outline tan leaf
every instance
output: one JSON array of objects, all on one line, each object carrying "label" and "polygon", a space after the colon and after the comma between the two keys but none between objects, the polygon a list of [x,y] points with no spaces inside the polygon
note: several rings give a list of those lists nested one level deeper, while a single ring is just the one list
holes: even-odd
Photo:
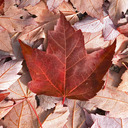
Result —
[{"label": "tan leaf", "polygon": [[54,29],[54,25],[56,25],[57,19],[58,19],[60,14],[59,15],[59,11],[62,11],[66,16],[66,17],[70,23],[74,24],[74,23],[79,20],[78,19],[77,14],[76,14],[74,9],[73,8],[69,3],[65,2],[64,2],[54,11],[58,14],[53,14],[53,13],[49,11],[44,2],[41,1],[41,2],[37,4],[37,5],[33,7],[31,6],[27,7],[27,10],[31,13],[36,15],[38,17],[34,19],[36,20],[34,21],[38,22],[38,26],[31,25],[31,26],[26,27],[24,31],[21,34],[19,38],[22,40],[26,41],[30,43],[31,43],[37,40],[38,39],[43,38],[47,38],[45,34],[43,33],[47,33],[48,30],[52,30]]},{"label": "tan leaf", "polygon": [[112,42],[108,41],[104,41],[104,39],[102,35],[102,31],[94,33],[88,33],[84,32],[83,35],[84,33],[84,37],[85,47],[89,53],[95,51],[99,49],[104,48],[110,45],[111,45]]},{"label": "tan leaf", "polygon": [[7,30],[0,26],[0,50],[2,50],[8,52],[12,52],[11,41],[10,37],[7,31]]},{"label": "tan leaf", "polygon": [[[36,119],[35,114],[33,111],[33,110],[29,104],[28,104],[27,100],[25,101],[24,101],[20,103],[19,103],[13,107],[13,109],[7,114],[5,118],[4,123],[8,128],[26,128],[24,127],[29,128],[34,128],[34,126],[38,125],[33,121]],[[29,103],[30,101],[33,106],[35,105],[35,99],[33,98],[29,98]]]},{"label": "tan leaf", "polygon": [[21,9],[18,9],[18,8],[14,6],[10,6],[10,8],[8,8],[8,9],[4,14],[3,16],[0,16],[0,25],[6,29],[10,32],[21,32],[24,28],[25,27],[32,24],[36,24],[36,23],[30,15],[29,13],[28,15],[28,12]]},{"label": "tan leaf", "polygon": [[124,12],[125,13],[128,8],[128,0],[109,0],[110,4],[109,9],[108,11],[111,18],[116,25],[118,21],[122,16],[122,12]]},{"label": "tan leaf", "polygon": [[109,111],[109,116],[111,117],[122,118],[126,118],[128,114],[128,95],[125,93],[114,88],[110,88],[106,87],[105,89],[100,91],[97,95],[98,96],[96,96],[90,100],[91,101],[86,102],[85,108],[89,109],[90,111],[93,107],[97,107],[103,110],[108,111]]},{"label": "tan leaf", "polygon": [[67,105],[68,106],[70,114],[68,118],[68,120],[66,124],[65,125],[66,128],[85,128],[85,119],[86,121],[85,117],[84,112],[81,106],[81,104],[82,102],[78,100],[67,100],[66,106]]},{"label": "tan leaf", "polygon": [[[30,128],[34,128],[38,126],[37,119],[35,118],[37,118],[34,112],[34,109],[36,109],[36,105],[35,94],[31,93],[28,89],[26,85],[30,79],[30,78],[27,72],[23,72],[23,73],[22,77],[15,82],[8,90],[10,91],[10,95],[8,97],[9,102],[12,102],[13,104],[13,106],[11,108],[6,105],[6,109],[9,109],[9,113],[5,116],[4,121],[3,120],[5,126],[7,126],[9,128],[26,128],[24,127]],[[32,107],[30,106],[33,106],[33,108],[32,110]]]},{"label": "tan leaf", "polygon": [[43,95],[38,95],[38,97],[40,101],[40,105],[44,111],[45,110],[50,109],[55,107],[55,103],[57,103],[63,100],[62,99],[62,98],[55,97]]},{"label": "tan leaf", "polygon": [[47,0],[47,5],[49,10],[51,11],[58,7],[63,1],[69,2],[67,1],[69,0]]},{"label": "tan leaf", "polygon": [[43,128],[51,128],[49,127],[54,128],[63,128],[63,127],[67,121],[67,119],[69,115],[69,111],[68,107],[62,107],[64,106],[60,103],[58,103],[55,109],[54,113],[52,113],[47,117],[42,125]]},{"label": "tan leaf", "polygon": [[74,7],[76,7],[78,11],[83,12],[81,13],[88,12],[86,13],[92,17],[96,17],[96,18],[101,20],[102,22],[103,14],[102,6],[103,4],[103,0],[78,0],[80,1],[76,0],[71,0],[72,3]]},{"label": "tan leaf", "polygon": [[16,74],[21,70],[22,66],[21,63],[22,65],[22,61],[21,61],[14,60],[10,61],[0,65],[0,90],[4,90],[9,88],[17,79],[21,77],[22,76]]},{"label": "tan leaf", "polygon": [[128,92],[128,70],[126,70],[124,74],[123,74],[121,78],[122,80],[122,81],[119,86],[118,89],[122,91]]}]

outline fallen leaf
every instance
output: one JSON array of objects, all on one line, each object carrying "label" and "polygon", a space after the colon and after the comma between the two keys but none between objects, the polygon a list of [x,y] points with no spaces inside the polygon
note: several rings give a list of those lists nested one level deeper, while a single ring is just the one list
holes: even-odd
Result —
[{"label": "fallen leaf", "polygon": [[84,112],[85,110],[86,124],[87,124],[85,128],[91,127],[92,128],[126,128],[128,126],[127,121],[128,123],[128,118],[123,118],[125,119],[119,118],[114,118],[103,115],[95,114],[97,115],[93,114],[89,114],[85,109]]},{"label": "fallen leaf", "polygon": [[14,6],[10,6],[10,8],[8,8],[8,10],[3,14],[5,15],[0,16],[0,25],[6,29],[10,32],[21,32],[24,28],[25,27],[33,24],[37,24],[36,23],[34,20],[27,11],[25,11],[22,9],[18,9],[18,8]]},{"label": "fallen leaf", "polygon": [[30,43],[31,43],[41,38],[46,38],[46,42],[47,40],[47,35],[46,37],[48,30],[53,30],[54,28],[55,23],[56,25],[57,20],[59,17],[58,11],[59,11],[63,12],[66,16],[66,17],[71,24],[75,24],[73,23],[79,20],[78,19],[77,15],[74,10],[72,6],[68,3],[67,2],[63,2],[55,11],[56,11],[56,14],[53,14],[53,13],[49,11],[44,2],[40,1],[42,2],[39,2],[36,6],[32,7],[30,6],[26,8],[29,12],[36,15],[38,17],[34,19],[36,20],[35,21],[39,24],[35,26],[33,25],[26,27],[25,29],[20,35],[19,39],[26,41]]},{"label": "fallen leaf", "polygon": [[8,31],[1,26],[0,27],[0,50],[2,50],[8,52],[12,52],[11,40],[9,35]]},{"label": "fallen leaf", "polygon": [[20,8],[26,7],[26,6],[30,5],[35,6],[38,2],[39,4],[40,0],[10,0],[8,3],[8,0],[4,0],[4,10],[6,10],[11,6],[16,6]]},{"label": "fallen leaf", "polygon": [[85,47],[88,53],[90,53],[100,49],[103,49],[111,45],[113,42],[108,41],[104,41],[104,39],[102,35],[102,31],[94,33],[87,33],[85,32],[83,33],[84,37]]},{"label": "fallen leaf", "polygon": [[65,101],[65,104],[68,106],[70,114],[69,115],[67,123],[65,125],[66,128],[85,128],[85,119],[86,121],[83,109],[81,106],[81,101],[77,100],[69,100],[69,99]]},{"label": "fallen leaf", "polygon": [[113,23],[109,17],[110,16],[106,16],[106,14],[103,19],[103,23],[99,20],[95,18],[89,17],[89,16],[79,22],[75,23],[74,26],[76,29],[81,29],[83,33],[84,32],[88,32],[93,33],[98,32],[102,30],[103,30],[103,34],[104,40],[114,40],[119,34],[119,33],[116,29]]},{"label": "fallen leaf", "polygon": [[[36,112],[36,105],[35,94],[31,93],[28,89],[26,85],[27,83],[30,79],[30,77],[27,71],[25,70],[23,73],[22,77],[17,80],[8,90],[10,93],[9,97],[8,95],[8,100],[11,102],[14,104],[11,106],[6,106],[5,110],[1,113],[3,113],[7,111],[6,115],[4,118],[3,122],[6,127],[11,128],[17,128],[21,127],[21,128],[25,127],[30,128],[38,127],[37,117],[36,116],[33,109],[35,109]],[[10,100],[10,99],[14,99],[11,101]],[[9,109],[9,113],[7,110]],[[1,107],[2,109],[2,106]],[[32,107],[33,105],[33,108]]]},{"label": "fallen leaf", "polygon": [[[37,125],[34,120],[36,119],[35,114],[33,111],[33,110],[30,105],[29,105],[27,101],[24,101],[20,103],[13,107],[11,111],[7,114],[4,120],[5,127],[6,126],[10,128],[19,128],[19,127],[23,128],[25,127],[30,128],[37,127]],[[34,103],[35,99],[31,98],[33,99],[29,98],[29,102],[31,102],[31,103],[34,107]]]},{"label": "fallen leaf", "polygon": [[22,66],[21,63],[22,65],[22,61],[21,61],[14,60],[10,61],[0,65],[0,90],[4,90],[9,88],[19,77],[20,79],[20,75],[17,75],[17,73],[21,70]]},{"label": "fallen leaf", "polygon": [[109,0],[110,4],[108,12],[109,12],[110,17],[115,24],[119,23],[118,22],[118,20],[120,20],[122,16],[122,12],[124,12],[125,13],[128,8],[127,9],[128,1],[126,0]]},{"label": "fallen leaf", "polygon": [[42,95],[38,95],[38,96],[40,103],[41,108],[46,111],[48,109],[54,108],[56,103],[60,102],[62,99],[60,98],[50,96]]},{"label": "fallen leaf", "polygon": [[72,3],[74,7],[76,7],[78,11],[82,12],[80,13],[88,12],[86,13],[92,17],[96,17],[96,18],[101,20],[102,22],[103,15],[103,11],[102,7],[103,3],[103,0],[78,0],[80,1],[75,0],[71,0]]},{"label": "fallen leaf", "polygon": [[128,74],[128,70],[126,70],[124,74],[122,76],[122,78],[121,76],[122,81],[119,86],[118,89],[122,91],[128,92],[128,78],[127,80]]},{"label": "fallen leaf", "polygon": [[94,122],[94,123],[91,128],[127,128],[128,126],[127,121],[128,123],[128,118],[123,119],[117,118],[113,118],[109,117],[96,114],[97,115],[91,114],[91,117]]},{"label": "fallen leaf", "polygon": [[[73,98],[73,99],[86,100],[96,95],[97,91],[99,91],[101,88],[104,82],[102,80],[103,77],[107,71],[111,64],[111,60],[114,53],[115,45],[115,43],[111,46],[92,53],[91,54],[87,54],[85,49],[84,46],[84,39],[82,34],[80,30],[79,31],[75,31],[71,26],[68,21],[67,22],[63,14],[61,14],[61,17],[58,22],[57,26],[56,26],[54,31],[49,32],[48,39],[48,47],[46,52],[43,52],[36,49],[32,49],[32,48],[24,44],[20,41],[21,46],[23,54],[30,72],[31,76],[33,80],[28,84],[30,90],[38,94],[43,94],[51,96]],[[33,69],[33,65],[37,67]]]},{"label": "fallen leaf", "polygon": [[108,114],[109,117],[121,118],[125,118],[127,117],[128,107],[128,97],[127,93],[122,92],[115,88],[106,87],[105,89],[100,91],[97,95],[98,96],[96,96],[89,101],[87,101],[84,107],[88,109],[90,109],[94,107],[94,106],[99,108],[101,109],[109,112],[109,116]]},{"label": "fallen leaf", "polygon": [[56,128],[63,128],[63,127],[67,121],[67,119],[69,115],[69,111],[68,107],[63,107],[63,105],[61,104],[57,104],[56,108],[55,109],[54,113],[52,113],[49,115],[48,116],[45,120],[42,125],[43,128],[51,128],[49,127]]},{"label": "fallen leaf", "polygon": [[68,0],[58,0],[60,1],[56,0],[47,0],[47,5],[49,10],[51,11],[58,7],[61,3],[65,1],[66,2],[68,2]]},{"label": "fallen leaf", "polygon": [[40,0],[18,0],[18,7],[22,8],[27,6],[30,5],[35,6],[38,2],[39,4]]}]

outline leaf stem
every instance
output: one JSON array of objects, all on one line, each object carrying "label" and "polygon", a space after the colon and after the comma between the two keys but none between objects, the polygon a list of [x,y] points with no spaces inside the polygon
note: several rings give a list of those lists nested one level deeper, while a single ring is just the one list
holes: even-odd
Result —
[{"label": "leaf stem", "polygon": [[66,97],[63,97],[62,105],[63,104],[64,106],[65,98]]}]

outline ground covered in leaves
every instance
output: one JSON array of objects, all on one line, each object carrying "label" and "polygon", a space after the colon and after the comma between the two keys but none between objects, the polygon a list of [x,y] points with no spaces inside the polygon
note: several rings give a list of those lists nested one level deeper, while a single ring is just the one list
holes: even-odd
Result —
[{"label": "ground covered in leaves", "polygon": [[128,128],[128,0],[8,0],[0,0],[0,128]]}]

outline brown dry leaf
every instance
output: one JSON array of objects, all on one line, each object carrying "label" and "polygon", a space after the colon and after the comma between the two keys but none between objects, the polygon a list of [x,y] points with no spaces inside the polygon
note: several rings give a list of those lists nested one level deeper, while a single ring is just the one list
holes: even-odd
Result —
[{"label": "brown dry leaf", "polygon": [[65,15],[67,20],[72,24],[77,23],[75,22],[79,21],[79,19],[77,15],[78,13],[77,14],[75,10],[70,3],[64,2],[53,11],[56,13],[56,14],[60,12],[60,11]]},{"label": "brown dry leaf", "polygon": [[40,101],[40,107],[44,110],[46,111],[48,109],[54,108],[56,103],[60,102],[61,100],[62,102],[62,98],[55,97],[43,95],[38,95],[38,97]]},{"label": "brown dry leaf", "polygon": [[126,118],[128,114],[128,94],[124,93],[125,92],[120,91],[115,88],[106,87],[105,89],[100,91],[97,95],[98,96],[96,96],[89,101],[87,102],[86,103],[84,107],[89,110],[91,110],[95,107],[97,107],[103,110],[108,111],[109,111],[109,115],[110,117],[121,118]]},{"label": "brown dry leaf", "polygon": [[122,62],[124,61],[128,61],[126,60],[128,57],[127,58],[128,54],[126,54],[125,50],[126,50],[128,43],[128,37],[127,37],[122,34],[121,34],[117,37],[116,41],[117,39],[116,50],[115,49],[116,53],[114,57],[113,58],[113,63],[121,67],[122,65],[123,67]]},{"label": "brown dry leaf", "polygon": [[45,120],[42,125],[43,128],[51,128],[49,127],[54,128],[63,128],[63,127],[67,121],[67,119],[69,115],[69,111],[68,107],[62,107],[64,106],[60,103],[59,102],[56,106],[55,111],[54,109],[54,113],[52,113],[49,115],[48,116]]},{"label": "brown dry leaf", "polygon": [[84,37],[85,47],[86,49],[89,53],[95,51],[99,49],[104,48],[110,45],[111,45],[112,42],[108,41],[104,41],[104,39],[102,35],[102,31],[94,33],[88,33],[84,32],[83,35],[84,33]]},{"label": "brown dry leaf", "polygon": [[47,0],[47,5],[49,10],[52,11],[60,5],[63,3],[61,2],[65,2],[64,1],[68,2],[68,0]]},{"label": "brown dry leaf", "polygon": [[78,11],[82,12],[80,13],[88,12],[86,13],[92,17],[94,17],[101,20],[102,22],[103,15],[103,11],[102,7],[103,3],[103,0],[78,0],[80,1],[76,0],[71,0],[72,3],[74,7],[76,7]]},{"label": "brown dry leaf", "polygon": [[110,4],[109,9],[108,11],[111,18],[114,23],[117,24],[118,22],[118,20],[120,20],[122,16],[122,12],[124,12],[125,13],[128,8],[128,0],[109,0]]},{"label": "brown dry leaf", "polygon": [[6,11],[9,7],[14,5],[15,6],[19,6],[17,7],[21,8],[25,7],[29,5],[35,6],[40,0],[11,0],[7,1],[9,0],[4,0],[4,11]]},{"label": "brown dry leaf", "polygon": [[119,67],[116,65],[112,65],[109,70],[104,77],[105,85],[104,83],[105,88],[106,86],[108,87],[115,86],[113,87],[118,87],[121,81],[121,77],[124,72],[126,69],[123,67]]},{"label": "brown dry leaf", "polygon": [[102,115],[96,114],[97,115],[93,114],[89,114],[85,109],[86,122],[87,126],[84,128],[91,128],[89,127],[94,128],[127,128],[128,126],[128,118],[120,119],[122,118],[114,118]]},{"label": "brown dry leaf", "polygon": [[[10,95],[8,97],[8,101],[13,103],[13,105],[10,111],[5,117],[3,122],[5,123],[3,124],[9,128],[27,128],[34,128],[38,126],[36,121],[36,116],[31,106],[32,104],[33,108],[36,108],[36,105],[35,94],[31,93],[28,89],[26,85],[27,85],[27,83],[30,79],[30,78],[27,72],[23,72],[23,73],[22,77],[15,82],[10,88],[9,91],[10,91]],[[6,107],[6,109],[8,109],[11,107]],[[11,102],[9,99],[13,99]]]},{"label": "brown dry leaf", "polygon": [[64,2],[55,10],[57,14],[55,14],[49,11],[44,2],[40,1],[42,2],[40,2],[35,6],[34,7],[30,6],[26,8],[29,12],[36,15],[38,17],[34,19],[36,20],[35,21],[39,24],[35,26],[33,25],[26,27],[24,31],[21,34],[19,38],[22,40],[27,41],[29,43],[31,43],[41,38],[47,38],[47,35],[44,33],[47,33],[48,30],[52,30],[54,29],[54,25],[56,25],[57,19],[58,19],[60,14],[59,15],[59,11],[61,11],[65,14],[68,21],[73,24],[74,23],[77,21],[78,21],[78,19],[77,15],[74,10],[69,3],[65,2]]},{"label": "brown dry leaf", "polygon": [[5,90],[9,88],[13,83],[16,83],[14,82],[22,76],[20,75],[18,75],[18,74],[22,67],[22,61],[12,60],[10,61],[9,61],[3,64],[4,63],[0,64],[0,90]]},{"label": "brown dry leaf", "polygon": [[25,27],[33,24],[37,24],[36,23],[33,18],[32,18],[28,12],[21,9],[18,9],[18,8],[14,6],[10,6],[6,12],[5,12],[3,16],[0,16],[0,25],[6,29],[10,32],[21,32],[24,28]]},{"label": "brown dry leaf", "polygon": [[65,125],[66,128],[85,128],[85,119],[86,121],[85,117],[84,112],[81,106],[82,101],[76,100],[69,100],[69,98],[65,104],[68,106],[70,114],[68,118],[68,120],[66,124]]},{"label": "brown dry leaf", "polygon": [[[9,128],[34,128],[38,126],[36,122],[37,121],[33,121],[36,119],[35,114],[33,111],[33,110],[29,104],[27,100],[24,101],[20,103],[19,103],[13,107],[13,108],[5,117],[4,122],[5,126],[7,126]],[[33,98],[29,98],[29,103],[30,101],[33,106],[35,105],[35,101],[34,96]]]},{"label": "brown dry leaf", "polygon": [[0,26],[0,50],[2,50],[8,52],[12,52],[11,40],[9,35],[7,31],[7,30]]},{"label": "brown dry leaf", "polygon": [[128,92],[128,70],[126,70],[124,74],[122,76],[122,78],[121,76],[122,81],[119,86],[118,89],[125,92]]}]

